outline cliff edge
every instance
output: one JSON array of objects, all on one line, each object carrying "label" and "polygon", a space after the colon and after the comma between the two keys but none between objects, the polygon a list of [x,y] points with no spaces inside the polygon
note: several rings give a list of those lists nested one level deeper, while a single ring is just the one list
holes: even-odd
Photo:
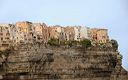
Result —
[{"label": "cliff edge", "polygon": [[1,54],[0,61],[1,61],[0,65],[1,73],[0,71],[1,76],[1,80],[29,80],[44,80],[48,79],[55,80],[67,80],[65,79],[72,80],[118,80],[128,80],[128,72],[122,68],[122,57],[118,51],[111,47],[106,47],[92,46],[87,48],[79,46],[72,47],[60,46],[47,46],[43,44],[21,44],[14,47],[7,55]]}]

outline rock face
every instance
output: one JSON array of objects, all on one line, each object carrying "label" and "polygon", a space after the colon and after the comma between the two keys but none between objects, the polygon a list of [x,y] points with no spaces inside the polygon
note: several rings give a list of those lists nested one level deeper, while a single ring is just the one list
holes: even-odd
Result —
[{"label": "rock face", "polygon": [[67,79],[72,80],[76,79],[74,80],[128,80],[128,75],[127,71],[124,70],[121,65],[122,65],[122,57],[119,53],[119,52],[111,48],[107,48],[93,47],[87,49],[80,47],[73,47],[69,48],[65,47],[54,47],[48,46],[50,47],[45,47],[45,46],[40,44],[32,45],[28,44],[30,45],[23,45],[17,46],[13,52],[11,53],[5,63],[4,61],[1,69],[2,69],[4,74],[3,75],[3,79],[7,80],[8,77],[8,79],[17,80],[24,80],[28,79],[33,80],[44,80],[48,79],[55,80],[65,80]]}]

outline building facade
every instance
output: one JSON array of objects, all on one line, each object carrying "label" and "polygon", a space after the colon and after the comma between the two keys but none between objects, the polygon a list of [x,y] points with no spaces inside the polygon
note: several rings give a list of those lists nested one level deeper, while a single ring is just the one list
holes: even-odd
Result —
[{"label": "building facade", "polygon": [[64,28],[65,38],[66,41],[73,40],[74,40],[75,34],[75,32],[74,27],[68,26]]},{"label": "building facade", "polygon": [[92,28],[94,29],[90,29],[90,31],[91,37],[90,35],[91,38],[90,39],[95,43],[107,43],[109,41],[108,30],[106,29]]},{"label": "building facade", "polygon": [[109,41],[108,30],[106,29],[99,29],[97,32],[97,42],[100,43],[107,43]]},{"label": "building facade", "polygon": [[3,49],[9,47],[12,43],[12,39],[13,37],[11,31],[11,24],[0,24],[0,49]]},{"label": "building facade", "polygon": [[66,27],[58,25],[52,26],[48,26],[44,23],[33,23],[26,21],[24,22],[17,22],[15,25],[11,24],[0,24],[0,46],[7,46],[11,45],[11,43],[15,45],[15,44],[20,43],[33,43],[34,41],[43,43],[47,43],[49,39],[50,40],[52,38],[58,39],[60,41],[70,41],[68,40],[72,41],[73,40],[80,41],[84,39],[89,39],[94,43],[105,43],[109,42],[108,30],[107,29],[97,28],[91,28],[84,26],[68,26]]},{"label": "building facade", "polygon": [[89,39],[89,32],[87,27],[85,26],[74,26],[75,36],[74,35],[74,40],[79,41],[85,39]]},{"label": "building facade", "polygon": [[16,34],[15,38],[16,36],[16,42],[19,43],[32,43],[33,39],[33,31],[32,24],[33,23],[29,22],[25,21],[27,22],[17,22],[15,25],[17,31]]}]

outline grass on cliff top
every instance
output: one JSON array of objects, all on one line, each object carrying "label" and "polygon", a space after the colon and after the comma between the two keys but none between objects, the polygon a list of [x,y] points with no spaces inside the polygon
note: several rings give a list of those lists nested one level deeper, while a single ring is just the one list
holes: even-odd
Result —
[{"label": "grass on cliff top", "polygon": [[50,46],[69,46],[70,47],[79,45],[85,48],[86,48],[96,45],[94,46],[104,47],[102,46],[107,46],[111,47],[116,50],[118,50],[118,42],[117,41],[113,39],[107,43],[97,43],[99,44],[95,43],[97,44],[92,44],[92,42],[88,39],[84,39],[80,41],[71,40],[67,41],[63,41],[65,40],[61,41],[58,39],[53,38],[49,40],[48,43]]},{"label": "grass on cliff top", "polygon": [[48,43],[49,45],[54,46],[62,46],[60,45],[65,46],[69,46],[70,47],[78,45],[82,45],[84,47],[88,47],[92,46],[91,41],[88,39],[84,39],[80,41],[71,40],[67,41],[59,41],[59,39],[55,39],[53,38],[49,40]]}]

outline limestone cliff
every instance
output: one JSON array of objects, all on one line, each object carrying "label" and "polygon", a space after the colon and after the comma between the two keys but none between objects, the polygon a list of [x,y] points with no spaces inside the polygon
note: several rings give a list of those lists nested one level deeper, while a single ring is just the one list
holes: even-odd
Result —
[{"label": "limestone cliff", "polygon": [[30,44],[23,44],[15,47],[8,57],[6,58],[1,57],[1,67],[2,75],[3,79],[8,80],[8,79],[17,80],[23,80],[27,79],[34,80],[44,80],[49,79],[54,80],[58,79],[59,80],[67,80],[65,79],[72,80],[117,80],[128,80],[128,75],[127,71],[124,70],[121,65],[122,65],[122,57],[119,53],[119,52],[115,50],[111,47],[101,47],[95,46],[87,48],[80,47],[68,47],[62,46],[60,47],[46,46],[42,44],[34,44],[36,45]]}]

